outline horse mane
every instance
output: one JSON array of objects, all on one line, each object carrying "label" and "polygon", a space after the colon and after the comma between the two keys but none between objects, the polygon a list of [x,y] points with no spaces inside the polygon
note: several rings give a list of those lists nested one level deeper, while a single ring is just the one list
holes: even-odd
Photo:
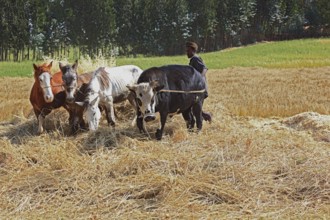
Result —
[{"label": "horse mane", "polygon": [[100,84],[101,91],[102,90],[104,90],[109,88],[110,86],[110,79],[107,72],[105,71],[105,67],[101,67],[97,72],[97,75],[96,76],[98,77]]}]

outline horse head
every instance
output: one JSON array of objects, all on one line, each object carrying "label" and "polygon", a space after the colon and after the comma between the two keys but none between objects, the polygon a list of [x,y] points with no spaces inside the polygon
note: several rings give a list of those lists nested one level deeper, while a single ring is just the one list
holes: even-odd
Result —
[{"label": "horse head", "polygon": [[59,66],[60,70],[62,71],[62,75],[63,85],[65,89],[66,95],[66,101],[70,103],[73,103],[75,99],[75,94],[77,90],[78,86],[78,76],[77,72],[78,62],[77,59],[73,65],[63,65],[60,61]]},{"label": "horse head", "polygon": [[51,72],[52,62],[48,65],[45,63],[38,66],[35,64],[33,64],[34,70],[35,85],[37,85],[41,90],[43,94],[45,102],[49,103],[53,101],[54,97],[51,86],[51,81],[52,77]]},{"label": "horse head", "polygon": [[99,105],[99,97],[96,93],[91,101],[89,98],[92,96],[90,95],[87,96],[85,101],[83,102],[74,102],[78,105],[84,108],[84,113],[89,126],[89,130],[94,131],[98,128],[101,117],[101,111],[98,105]]}]

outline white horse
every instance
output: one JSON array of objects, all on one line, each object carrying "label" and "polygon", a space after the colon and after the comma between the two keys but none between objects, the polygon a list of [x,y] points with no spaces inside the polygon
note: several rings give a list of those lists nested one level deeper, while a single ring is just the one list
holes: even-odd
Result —
[{"label": "white horse", "polygon": [[89,82],[85,102],[76,102],[77,104],[85,107],[86,122],[87,120],[90,130],[97,130],[101,116],[100,110],[98,106],[101,106],[105,108],[107,120],[109,125],[115,126],[114,103],[119,103],[128,99],[132,106],[136,107],[134,95],[130,91],[126,86],[136,83],[139,77],[143,71],[139,67],[132,65],[124,65],[126,66],[110,67],[101,67],[95,71],[92,78]]}]

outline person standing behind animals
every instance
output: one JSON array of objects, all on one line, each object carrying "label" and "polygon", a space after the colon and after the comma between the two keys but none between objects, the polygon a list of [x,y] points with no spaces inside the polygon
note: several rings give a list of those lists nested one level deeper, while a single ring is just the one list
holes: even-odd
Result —
[{"label": "person standing behind animals", "polygon": [[[205,100],[208,96],[208,88],[207,84],[206,75],[207,70],[208,70],[201,57],[197,55],[198,45],[194,42],[188,41],[190,42],[186,42],[186,50],[187,56],[190,60],[189,65],[195,68],[203,77],[205,81],[206,88],[205,95]],[[202,111],[202,115],[204,119],[205,120],[210,122],[212,121],[212,117],[211,113],[206,112]]]}]

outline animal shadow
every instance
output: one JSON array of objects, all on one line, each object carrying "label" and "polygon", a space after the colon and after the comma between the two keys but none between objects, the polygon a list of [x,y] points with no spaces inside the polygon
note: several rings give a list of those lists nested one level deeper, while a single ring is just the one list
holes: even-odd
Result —
[{"label": "animal shadow", "polygon": [[[1,122],[0,125],[3,129],[2,128],[3,132],[0,132],[0,138],[4,138],[10,140],[11,144],[19,145],[23,145],[29,140],[34,137],[38,136],[37,129],[38,131],[38,124],[37,119],[33,116],[31,116],[27,118],[15,118],[8,122]],[[46,134],[50,135],[54,132],[57,132],[63,136],[68,136],[70,133],[70,128],[69,128],[67,116],[62,113],[64,112],[54,111],[45,119],[44,124],[45,131],[42,135]]]},{"label": "animal shadow", "polygon": [[123,126],[114,129],[108,126],[100,126],[96,131],[92,131],[86,132],[81,135],[86,135],[82,139],[82,147],[81,151],[89,154],[93,154],[95,152],[100,149],[113,150],[119,147],[133,145],[135,141],[144,141],[151,140],[144,134],[140,133],[136,127],[127,126]]}]

